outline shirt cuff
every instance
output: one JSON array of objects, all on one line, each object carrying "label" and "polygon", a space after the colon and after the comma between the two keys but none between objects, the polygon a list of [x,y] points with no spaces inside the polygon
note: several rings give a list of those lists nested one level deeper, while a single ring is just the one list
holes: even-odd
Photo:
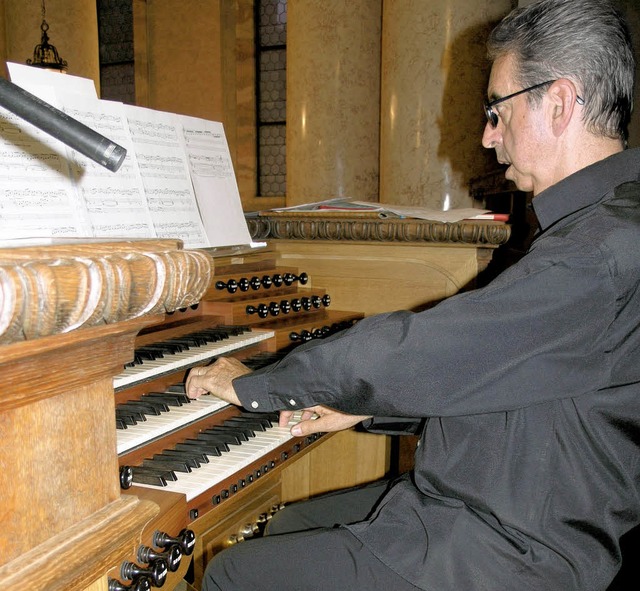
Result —
[{"label": "shirt cuff", "polygon": [[390,435],[419,435],[422,430],[424,419],[414,419],[403,417],[373,417],[362,422],[363,428],[369,432]]},{"label": "shirt cuff", "polygon": [[234,379],[232,383],[234,389],[243,407],[249,411],[258,412],[268,412],[284,410],[289,410],[294,411],[309,407],[317,404],[311,398],[297,395],[281,396],[270,393],[269,386],[269,374],[254,372]]}]

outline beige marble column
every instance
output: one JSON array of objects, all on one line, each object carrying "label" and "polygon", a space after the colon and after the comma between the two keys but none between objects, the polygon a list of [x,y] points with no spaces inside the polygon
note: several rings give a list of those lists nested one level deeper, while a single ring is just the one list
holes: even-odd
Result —
[{"label": "beige marble column", "polygon": [[492,25],[511,10],[512,0],[395,0],[384,3],[382,46],[381,146],[380,165],[380,202],[424,206],[439,209],[470,206],[471,202],[468,191],[468,180],[486,172],[492,161],[480,144],[484,121],[482,107],[488,76],[484,44]]},{"label": "beige marble column", "polygon": [[[96,4],[95,0],[46,0],[46,20],[49,26],[49,43],[55,46],[61,58],[68,62],[68,73],[74,75],[93,79],[99,92],[99,54]],[[40,0],[3,0],[4,10],[4,56],[5,60],[23,64],[29,59],[33,58],[34,47],[41,42],[42,4]]]},{"label": "beige marble column", "polygon": [[616,0],[616,4],[625,15],[630,29],[636,57],[636,82],[634,94],[634,103],[635,107],[629,128],[629,147],[640,147],[640,5],[637,0]]},{"label": "beige marble column", "polygon": [[337,197],[377,200],[378,185],[381,0],[298,0],[288,3],[287,28],[287,177],[287,205]]}]

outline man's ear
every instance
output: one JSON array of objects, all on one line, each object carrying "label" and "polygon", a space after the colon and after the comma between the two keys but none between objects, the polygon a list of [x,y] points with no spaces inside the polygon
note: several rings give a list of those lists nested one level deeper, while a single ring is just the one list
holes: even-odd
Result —
[{"label": "man's ear", "polygon": [[575,84],[570,80],[565,78],[557,79],[550,87],[547,96],[551,102],[550,107],[552,131],[556,137],[562,135],[575,115],[577,117],[578,95]]}]

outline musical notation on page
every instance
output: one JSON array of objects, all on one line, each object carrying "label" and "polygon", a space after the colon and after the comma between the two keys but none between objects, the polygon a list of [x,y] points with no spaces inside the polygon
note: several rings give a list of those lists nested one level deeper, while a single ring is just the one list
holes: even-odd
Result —
[{"label": "musical notation on page", "polygon": [[[181,144],[179,124],[175,118],[169,114],[140,107],[126,106],[125,108],[131,134],[133,146],[138,162],[143,185],[155,231],[158,237],[177,237],[175,230],[179,229],[179,235],[187,247],[210,245],[204,229],[190,177],[187,159]],[[171,207],[165,205],[170,201]]]},{"label": "musical notation on page", "polygon": [[230,154],[223,127],[221,123],[180,115],[178,118],[181,124],[184,149],[187,155],[190,173],[206,232],[210,236],[216,236],[218,241],[223,245],[244,244],[251,244],[251,239],[245,220]]},{"label": "musical notation on page", "polygon": [[71,152],[71,172],[75,186],[82,199],[92,236],[100,238],[143,238],[155,235],[153,222],[136,161],[136,156],[126,116],[122,104],[108,101],[90,100],[75,94],[59,93],[59,99],[66,113],[124,147],[127,151],[122,173],[114,174],[77,152]]},{"label": "musical notation on page", "polygon": [[46,238],[54,236],[76,238],[179,238],[187,248],[240,246],[252,244],[241,203],[231,159],[222,124],[195,118],[98,99],[93,82],[75,77],[54,77],[12,63],[10,69],[32,94],[125,149],[126,157],[116,173],[104,168],[4,109],[0,109],[0,194],[5,196],[0,213],[0,234],[7,239]]}]

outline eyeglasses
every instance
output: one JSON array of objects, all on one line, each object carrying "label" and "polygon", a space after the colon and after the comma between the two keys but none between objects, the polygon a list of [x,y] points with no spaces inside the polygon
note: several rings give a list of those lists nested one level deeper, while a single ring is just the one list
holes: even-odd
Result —
[{"label": "eyeglasses", "polygon": [[[546,85],[551,84],[557,80],[548,80],[506,96],[490,102],[485,101],[484,104],[485,113],[488,121],[492,128],[496,128],[499,121],[499,116],[493,109],[494,106],[507,100],[517,96],[531,91]],[[584,100],[579,95],[577,98],[577,103],[584,106]]]}]

